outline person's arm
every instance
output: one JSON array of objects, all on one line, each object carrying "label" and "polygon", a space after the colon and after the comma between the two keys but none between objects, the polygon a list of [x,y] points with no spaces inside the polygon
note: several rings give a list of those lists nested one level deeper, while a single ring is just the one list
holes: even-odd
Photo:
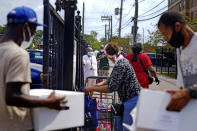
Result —
[{"label": "person's arm", "polygon": [[197,99],[197,84],[194,84],[194,85],[188,88],[181,89],[177,90],[167,90],[168,93],[172,94],[172,97],[166,109],[168,110],[175,111],[181,111],[187,104],[192,99]]},{"label": "person's arm", "polygon": [[5,101],[7,105],[23,107],[48,107],[53,109],[57,109],[59,110],[63,108],[61,106],[60,108],[60,103],[64,103],[67,102],[63,100],[66,98],[62,97],[56,97],[53,92],[48,99],[41,99],[37,97],[33,97],[25,94],[29,93],[23,91],[26,90],[28,91],[29,87],[25,86],[28,85],[30,82],[31,84],[31,75],[29,63],[29,55],[25,52],[17,52],[16,55],[11,57],[9,61],[9,65],[6,70],[7,70],[6,74],[5,75],[6,91],[5,89]]},{"label": "person's arm", "polygon": [[167,90],[168,93],[172,94],[172,97],[166,109],[168,110],[175,111],[180,111],[186,106],[189,101],[190,101],[191,97],[189,94],[189,89],[187,88],[183,89],[175,90]]},{"label": "person's arm", "polygon": [[96,84],[98,86],[107,85],[107,81],[103,81]]},{"label": "person's arm", "polygon": [[153,77],[156,78],[157,78],[157,76],[155,68],[151,65],[150,66],[149,64],[148,69]]},{"label": "person's arm", "polygon": [[65,96],[61,97],[57,97],[54,92],[50,94],[48,98],[46,98],[46,99],[33,96],[27,95],[22,93],[21,89],[23,84],[25,84],[26,83],[18,82],[13,82],[11,83],[7,83],[6,86],[6,104],[11,106],[26,107],[30,108],[39,107],[48,107],[48,108],[60,110],[64,108],[59,105],[65,103],[66,103]]},{"label": "person's arm", "polygon": [[105,57],[105,56],[104,52],[101,56],[100,54],[100,57],[99,57],[95,60],[99,61]]},{"label": "person's arm", "polygon": [[157,86],[160,82],[157,76],[155,68],[151,65],[147,67],[149,68],[148,69],[153,77],[155,78],[155,82],[157,83]]},{"label": "person's arm", "polygon": [[107,86],[108,85],[100,85],[102,86],[94,85],[96,86],[87,87],[83,89],[83,92],[87,93],[92,92],[97,92],[106,93],[110,93],[110,91]]}]

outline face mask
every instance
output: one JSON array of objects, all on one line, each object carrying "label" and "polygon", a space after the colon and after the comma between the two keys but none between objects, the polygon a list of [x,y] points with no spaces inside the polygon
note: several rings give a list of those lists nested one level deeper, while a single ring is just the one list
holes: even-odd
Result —
[{"label": "face mask", "polygon": [[101,48],[100,52],[104,52],[103,48],[102,50]]},{"label": "face mask", "polygon": [[93,54],[93,52],[88,52],[88,56],[92,56]]},{"label": "face mask", "polygon": [[28,41],[26,40],[26,36],[24,31],[23,34],[23,42],[22,42],[20,47],[24,49],[27,49],[31,44],[33,40],[33,36],[32,38],[31,33],[29,26],[27,28],[29,36],[31,36],[30,40]]},{"label": "face mask", "polygon": [[184,43],[184,37],[181,33],[182,29],[178,32],[176,32],[174,26],[173,28],[173,32],[170,42],[169,40],[170,45],[176,48],[180,48],[180,45],[181,47]]}]

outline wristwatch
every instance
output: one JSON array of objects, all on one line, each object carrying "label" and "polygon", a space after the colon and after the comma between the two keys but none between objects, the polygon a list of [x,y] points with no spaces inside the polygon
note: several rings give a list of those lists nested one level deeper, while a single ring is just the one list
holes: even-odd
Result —
[{"label": "wristwatch", "polygon": [[192,98],[197,99],[197,84],[195,84],[187,89],[189,89],[189,94]]}]

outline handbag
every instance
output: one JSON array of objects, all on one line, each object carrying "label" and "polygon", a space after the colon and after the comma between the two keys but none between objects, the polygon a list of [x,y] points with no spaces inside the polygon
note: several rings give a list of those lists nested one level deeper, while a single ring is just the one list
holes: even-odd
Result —
[{"label": "handbag", "polygon": [[112,104],[111,107],[111,111],[113,116],[123,116],[124,110],[124,104],[119,104],[121,103],[117,104]]},{"label": "handbag", "polygon": [[148,76],[149,84],[149,85],[153,83],[154,80],[152,76],[148,70],[146,69],[145,68],[140,58],[137,56],[138,60],[139,60],[144,71]]}]

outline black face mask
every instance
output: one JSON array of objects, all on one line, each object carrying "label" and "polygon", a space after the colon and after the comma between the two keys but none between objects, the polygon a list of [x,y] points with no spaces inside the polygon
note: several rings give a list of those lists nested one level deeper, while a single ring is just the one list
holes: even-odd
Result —
[{"label": "black face mask", "polygon": [[176,48],[180,48],[180,45],[181,47],[184,43],[184,37],[181,33],[182,29],[181,28],[179,32],[176,32],[174,26],[173,28],[173,33],[171,39],[168,43],[172,46]]}]

